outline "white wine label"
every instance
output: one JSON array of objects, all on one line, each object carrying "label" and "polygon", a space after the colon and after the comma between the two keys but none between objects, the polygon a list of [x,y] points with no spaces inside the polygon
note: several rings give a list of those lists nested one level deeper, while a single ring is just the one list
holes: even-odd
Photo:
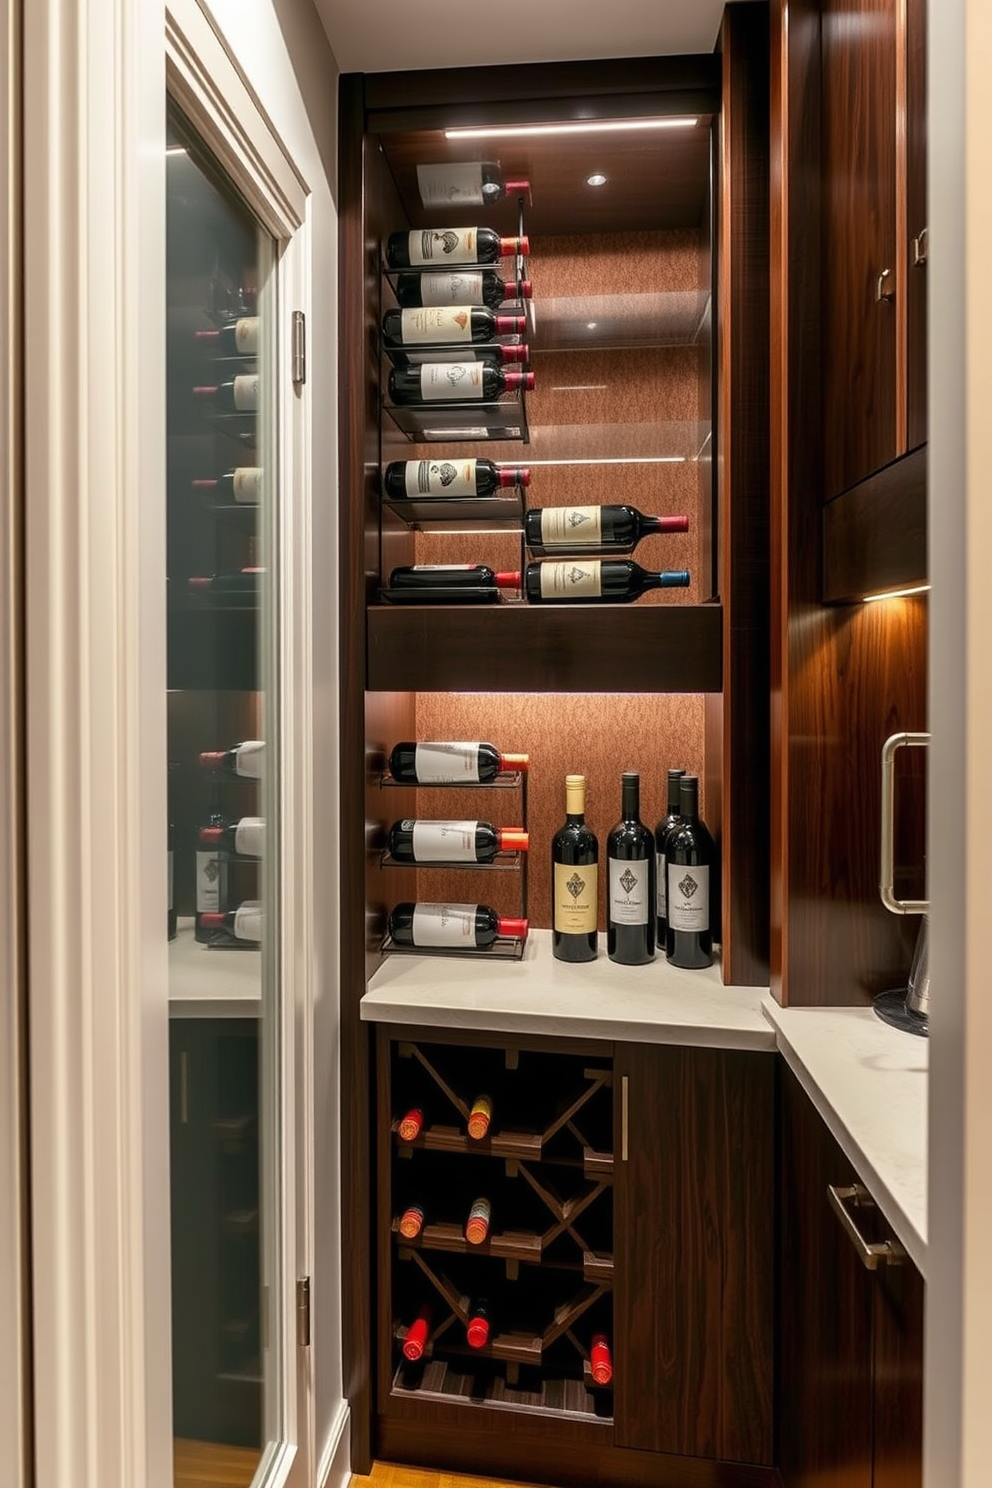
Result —
[{"label": "white wine label", "polygon": [[556,561],[540,563],[540,590],[542,599],[583,599],[601,596],[601,562]]},{"label": "white wine label", "polygon": [[664,853],[657,853],[656,858],[656,888],[657,916],[665,919],[667,902],[666,891],[666,861]]},{"label": "white wine label", "polygon": [[428,230],[410,233],[408,240],[408,250],[410,262],[413,266],[435,263],[473,264],[478,261],[476,229],[471,227]]},{"label": "white wine label", "polygon": [[262,937],[262,906],[261,901],[245,901],[235,912],[233,931],[235,938],[246,941],[260,942]]},{"label": "white wine label", "polygon": [[233,398],[235,410],[241,412],[256,412],[258,405],[258,393],[259,377],[255,375],[241,375],[234,378],[233,383]]},{"label": "white wine label", "polygon": [[417,165],[418,186],[424,207],[460,205],[483,205],[485,200],[482,190],[483,181],[481,165],[477,162]]},{"label": "white wine label", "polygon": [[419,862],[442,861],[476,861],[475,836],[478,822],[467,821],[419,821],[414,823],[412,834],[414,859]]},{"label": "white wine label", "polygon": [[420,280],[421,303],[426,306],[447,305],[481,305],[483,301],[483,275],[481,271],[469,271],[462,273],[425,273]]},{"label": "white wine label", "polygon": [[195,899],[197,912],[215,912],[223,909],[226,895],[226,864],[213,852],[196,852],[195,870],[196,874],[196,895]]},{"label": "white wine label", "polygon": [[246,741],[237,746],[235,761],[235,769],[237,775],[255,779],[261,778],[265,746],[264,741]]},{"label": "white wine label", "polygon": [[415,771],[418,782],[424,784],[440,784],[479,782],[479,744],[472,742],[433,742],[417,744],[415,751]]},{"label": "white wine label", "polygon": [[541,517],[541,541],[544,546],[563,546],[569,544],[599,544],[602,539],[601,508],[594,506],[543,509]]},{"label": "white wine label", "polygon": [[235,850],[238,855],[256,857],[262,857],[264,848],[264,819],[254,817],[243,817],[237,824],[235,830]]},{"label": "white wine label", "polygon": [[420,366],[421,397],[425,401],[482,399],[484,395],[483,376],[484,363],[480,362],[431,362]]},{"label": "white wine label", "polygon": [[244,355],[257,355],[259,338],[259,317],[240,317],[235,324],[235,340],[238,353]]},{"label": "white wine label", "polygon": [[258,504],[261,497],[262,469],[258,467],[239,467],[233,471],[233,494],[235,502],[250,504]]},{"label": "white wine label", "polygon": [[475,945],[475,920],[477,905],[467,904],[418,904],[414,906],[412,932],[413,944],[418,947],[462,947]]},{"label": "white wine label", "polygon": [[471,307],[463,305],[407,309],[401,310],[401,339],[404,344],[433,344],[472,341]]},{"label": "white wine label", "polygon": [[558,933],[583,934],[595,931],[598,925],[598,864],[572,865],[554,863],[554,903],[553,908],[554,928]]},{"label": "white wine label", "polygon": [[709,894],[709,880],[710,870],[708,866],[697,866],[689,867],[672,863],[667,865],[668,882],[667,891],[667,918],[669,926],[679,931],[704,932],[708,930],[710,921]]},{"label": "white wine label", "polygon": [[628,861],[611,859],[609,865],[609,917],[614,925],[647,925],[651,911],[650,896],[650,866],[648,860]]},{"label": "white wine label", "polygon": [[476,495],[477,461],[473,458],[465,461],[441,460],[410,461],[406,463],[405,480],[406,495],[412,498],[421,495],[460,497]]}]

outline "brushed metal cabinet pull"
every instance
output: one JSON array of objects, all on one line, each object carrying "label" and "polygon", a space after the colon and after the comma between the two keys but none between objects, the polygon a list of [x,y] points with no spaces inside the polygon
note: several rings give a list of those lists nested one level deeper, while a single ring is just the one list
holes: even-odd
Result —
[{"label": "brushed metal cabinet pull", "polygon": [[923,227],[918,235],[912,239],[912,262],[914,267],[925,267],[928,260],[928,232],[927,227]]},{"label": "brushed metal cabinet pull", "polygon": [[621,1081],[621,1161],[628,1162],[628,1122],[629,1076],[623,1075]]},{"label": "brushed metal cabinet pull", "polygon": [[876,1243],[868,1243],[861,1234],[847,1206],[848,1202],[861,1207],[874,1207],[869,1191],[858,1183],[847,1187],[827,1186],[828,1199],[853,1245],[864,1267],[873,1271],[881,1264],[900,1264],[906,1259],[906,1253],[896,1241],[892,1240]]},{"label": "brushed metal cabinet pull", "polygon": [[883,269],[878,276],[876,287],[876,303],[889,302],[893,301],[895,297],[895,285],[889,286],[887,282],[893,272],[889,269]]}]

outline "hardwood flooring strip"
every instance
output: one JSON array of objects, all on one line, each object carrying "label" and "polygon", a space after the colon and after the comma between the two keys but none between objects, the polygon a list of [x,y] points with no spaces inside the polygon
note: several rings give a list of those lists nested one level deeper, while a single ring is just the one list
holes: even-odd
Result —
[{"label": "hardwood flooring strip", "polygon": [[527,1488],[527,1485],[473,1475],[462,1475],[390,1463],[375,1462],[370,1476],[351,1475],[349,1488]]},{"label": "hardwood flooring strip", "polygon": [[245,1448],[178,1439],[174,1440],[174,1488],[249,1488],[260,1457],[259,1449]]}]

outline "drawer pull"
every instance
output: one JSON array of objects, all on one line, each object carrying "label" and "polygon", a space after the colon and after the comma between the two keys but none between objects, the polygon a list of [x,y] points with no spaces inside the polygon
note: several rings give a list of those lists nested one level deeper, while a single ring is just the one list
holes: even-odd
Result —
[{"label": "drawer pull", "polygon": [[876,303],[891,302],[895,299],[895,285],[889,283],[892,273],[891,269],[883,269],[878,276],[876,286]]},{"label": "drawer pull", "polygon": [[621,1161],[628,1162],[628,1076],[624,1075],[621,1080]]},{"label": "drawer pull", "polygon": [[890,1240],[878,1243],[868,1243],[861,1234],[847,1206],[850,1202],[854,1207],[875,1208],[868,1190],[858,1183],[847,1187],[827,1186],[828,1199],[853,1244],[864,1267],[874,1271],[880,1264],[900,1264],[906,1259],[906,1253],[896,1241]]}]

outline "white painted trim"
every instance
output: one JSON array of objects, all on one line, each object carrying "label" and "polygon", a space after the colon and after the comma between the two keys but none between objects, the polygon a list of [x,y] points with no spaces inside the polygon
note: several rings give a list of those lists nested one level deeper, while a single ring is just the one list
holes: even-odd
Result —
[{"label": "white painted trim", "polygon": [[345,1488],[351,1476],[350,1455],[350,1407],[346,1401],[342,1401],[321,1454],[316,1477],[317,1488]]}]

